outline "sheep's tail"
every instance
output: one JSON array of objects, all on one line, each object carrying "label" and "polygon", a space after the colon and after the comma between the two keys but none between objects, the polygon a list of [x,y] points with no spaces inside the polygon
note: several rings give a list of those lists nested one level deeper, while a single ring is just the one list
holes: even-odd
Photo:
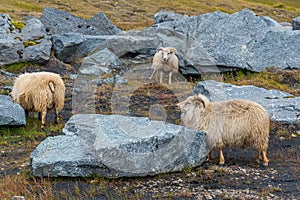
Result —
[{"label": "sheep's tail", "polygon": [[55,88],[53,82],[49,82],[48,84],[51,91],[53,94],[55,92]]}]

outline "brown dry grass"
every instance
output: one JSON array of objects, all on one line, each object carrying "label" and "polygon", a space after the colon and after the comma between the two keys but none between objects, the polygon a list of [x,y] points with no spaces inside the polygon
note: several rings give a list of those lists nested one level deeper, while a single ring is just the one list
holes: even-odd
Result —
[{"label": "brown dry grass", "polygon": [[25,16],[41,16],[44,7],[52,7],[63,10],[84,18],[89,18],[99,12],[104,12],[112,21],[116,25],[123,30],[138,29],[147,27],[153,24],[153,18],[154,14],[162,10],[171,11],[186,15],[197,15],[218,10],[229,13],[233,13],[239,11],[244,8],[249,8],[259,15],[267,15],[274,18],[279,21],[289,21],[293,18],[300,15],[300,3],[296,0],[291,0],[282,2],[278,0],[273,1],[269,0],[215,0],[211,1],[195,0],[179,0],[165,1],[163,2],[155,0],[101,0],[97,1],[89,0],[55,0],[51,1],[41,0],[27,0],[23,1],[5,0],[0,0],[0,13],[6,13],[17,19],[21,19]]}]

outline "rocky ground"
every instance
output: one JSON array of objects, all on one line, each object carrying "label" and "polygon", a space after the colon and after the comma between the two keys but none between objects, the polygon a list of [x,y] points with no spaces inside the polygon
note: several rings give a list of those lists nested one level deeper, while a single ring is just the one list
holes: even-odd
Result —
[{"label": "rocky ground", "polygon": [[[299,124],[286,125],[273,122],[268,152],[270,163],[267,168],[255,162],[256,152],[251,148],[242,150],[231,148],[223,151],[227,163],[223,166],[217,165],[218,160],[216,151],[213,162],[206,163],[194,169],[186,169],[181,173],[163,174],[152,177],[109,179],[95,176],[91,178],[66,178],[46,179],[55,199],[156,199],[271,199],[300,199],[300,147]],[[165,105],[168,116],[173,116],[166,119],[169,123],[179,123],[179,112],[174,105],[178,101],[170,91],[155,84],[148,84],[147,86],[136,91],[131,95],[130,114],[136,116],[149,116],[149,106],[155,103]],[[29,165],[29,155],[34,149],[46,136],[36,137],[36,143],[31,143],[25,140],[14,144],[13,146],[1,145],[1,154],[0,173],[1,179],[5,181],[10,176],[27,174],[32,184],[41,183],[45,179],[35,179],[30,176]],[[75,90],[73,77],[77,67],[71,68],[53,59],[51,66],[57,66],[53,68],[46,67],[45,69],[62,74],[67,87],[66,102],[65,108],[61,113],[62,123],[66,122],[72,114],[72,91]],[[114,92],[112,85],[103,84],[97,87],[95,109],[97,113],[111,114],[111,104],[111,99]],[[2,93],[9,91],[9,86],[12,82],[13,78],[3,72],[0,76]],[[51,121],[54,113],[50,113],[47,120]],[[51,132],[47,136],[60,134],[60,132]],[[27,69],[27,71],[34,71],[37,69]],[[32,190],[33,194],[40,190]],[[84,95],[84,91],[77,91]],[[157,90],[162,91],[156,94]]]}]

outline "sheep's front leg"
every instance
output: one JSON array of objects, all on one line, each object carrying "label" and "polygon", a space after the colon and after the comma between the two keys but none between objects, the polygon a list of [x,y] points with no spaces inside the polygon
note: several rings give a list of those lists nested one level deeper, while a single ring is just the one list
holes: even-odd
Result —
[{"label": "sheep's front leg", "polygon": [[267,157],[267,153],[266,150],[264,150],[262,151],[263,159],[263,164],[264,166],[268,166],[268,163],[269,161]]},{"label": "sheep's front leg", "polygon": [[212,149],[208,154],[207,162],[208,161],[212,161],[213,159],[212,153],[213,151]]},{"label": "sheep's front leg", "polygon": [[219,165],[224,165],[225,161],[222,151],[222,148],[217,149],[219,150]]},{"label": "sheep's front leg", "polygon": [[169,84],[171,84],[172,76],[172,72],[169,72]]},{"label": "sheep's front leg", "polygon": [[44,129],[46,121],[46,117],[47,111],[43,111],[42,114],[42,123],[41,128]]},{"label": "sheep's front leg", "polygon": [[152,79],[155,74],[157,70],[155,67],[150,77],[149,76],[149,80],[153,80]]},{"label": "sheep's front leg", "polygon": [[163,82],[164,72],[162,71],[160,71],[160,84],[164,83]]}]

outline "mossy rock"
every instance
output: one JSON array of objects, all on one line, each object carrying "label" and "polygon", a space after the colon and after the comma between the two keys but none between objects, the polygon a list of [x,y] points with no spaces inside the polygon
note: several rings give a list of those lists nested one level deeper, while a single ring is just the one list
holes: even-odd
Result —
[{"label": "mossy rock", "polygon": [[27,24],[24,22],[20,21],[16,21],[12,20],[11,22],[15,27],[16,29],[20,30]]},{"label": "mossy rock", "polygon": [[38,44],[38,42],[32,41],[27,41],[23,43],[23,45],[25,48],[29,46],[33,46],[37,44]]}]

